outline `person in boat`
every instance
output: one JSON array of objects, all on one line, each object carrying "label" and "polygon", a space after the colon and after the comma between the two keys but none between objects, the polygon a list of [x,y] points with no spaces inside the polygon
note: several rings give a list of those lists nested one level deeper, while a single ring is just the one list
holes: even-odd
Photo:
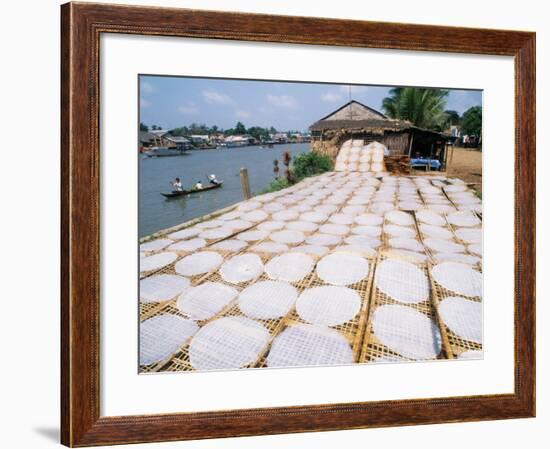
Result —
[{"label": "person in boat", "polygon": [[217,178],[215,174],[210,174],[208,177],[210,184],[217,185],[221,184],[220,183],[220,182]]},{"label": "person in boat", "polygon": [[203,189],[203,186],[200,180],[195,184],[194,189],[199,190]]},{"label": "person in boat", "polygon": [[174,191],[181,191],[183,190],[182,185],[180,178],[175,178],[175,179],[171,184],[173,188]]}]

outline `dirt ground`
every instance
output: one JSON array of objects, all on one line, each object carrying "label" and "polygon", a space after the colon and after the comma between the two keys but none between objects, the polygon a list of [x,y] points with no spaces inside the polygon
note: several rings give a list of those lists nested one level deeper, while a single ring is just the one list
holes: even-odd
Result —
[{"label": "dirt ground", "polygon": [[468,183],[472,183],[471,187],[481,194],[482,192],[482,152],[477,150],[460,148],[450,149],[447,160],[447,176],[452,177],[457,177]]}]

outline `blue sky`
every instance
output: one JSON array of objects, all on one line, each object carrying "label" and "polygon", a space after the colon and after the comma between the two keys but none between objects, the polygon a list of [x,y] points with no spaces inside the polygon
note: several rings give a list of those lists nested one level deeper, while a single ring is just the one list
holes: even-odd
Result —
[{"label": "blue sky", "polygon": [[[210,126],[215,125],[223,129],[232,128],[239,120],[248,127],[255,126],[267,127],[272,126],[281,131],[293,130],[304,131],[313,123],[345,103],[349,100],[349,86],[341,84],[326,84],[218,79],[172,77],[141,75],[140,80],[140,121],[150,126],[154,124],[166,129],[187,125],[193,122]],[[381,111],[382,101],[391,87],[367,86],[351,86],[351,98]],[[451,90],[446,109],[455,110],[461,115],[470,106],[481,105],[482,91]]]}]

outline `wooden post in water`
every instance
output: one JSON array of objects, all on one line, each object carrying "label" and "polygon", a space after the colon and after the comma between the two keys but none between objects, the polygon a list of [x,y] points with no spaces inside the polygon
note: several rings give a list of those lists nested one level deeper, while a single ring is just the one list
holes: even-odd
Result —
[{"label": "wooden post in water", "polygon": [[241,168],[240,171],[240,176],[241,186],[243,193],[244,199],[247,200],[251,198],[251,194],[249,181],[247,168]]}]

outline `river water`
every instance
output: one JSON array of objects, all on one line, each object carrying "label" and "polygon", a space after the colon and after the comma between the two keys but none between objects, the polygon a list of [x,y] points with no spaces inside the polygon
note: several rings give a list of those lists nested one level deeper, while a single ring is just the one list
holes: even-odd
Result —
[{"label": "river water", "polygon": [[[140,237],[146,236],[162,229],[170,227],[236,203],[243,199],[239,175],[240,167],[248,168],[251,191],[255,194],[259,193],[274,179],[273,168],[273,159],[279,159],[280,175],[284,175],[283,152],[289,150],[292,156],[309,151],[309,143],[298,144],[276,145],[270,149],[261,149],[257,146],[250,147],[192,151],[186,156],[151,158],[140,158],[139,165],[140,174],[139,183],[139,231]],[[221,188],[168,200],[159,193],[171,191],[170,181],[180,176],[184,189],[191,188],[199,179],[206,186],[207,176],[212,172],[224,182]]]}]

